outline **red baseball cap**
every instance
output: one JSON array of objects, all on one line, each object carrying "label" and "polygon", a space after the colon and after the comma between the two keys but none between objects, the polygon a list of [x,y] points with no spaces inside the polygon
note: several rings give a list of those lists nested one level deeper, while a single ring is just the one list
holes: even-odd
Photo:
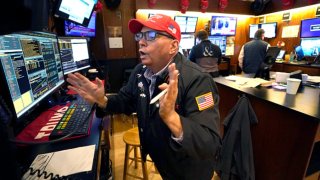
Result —
[{"label": "red baseball cap", "polygon": [[172,36],[180,42],[181,38],[181,33],[179,25],[169,16],[164,15],[160,14],[157,14],[150,17],[150,18],[146,20],[142,20],[132,19],[130,20],[128,26],[130,31],[135,34],[141,31],[141,30],[144,26],[154,30],[166,32]]}]

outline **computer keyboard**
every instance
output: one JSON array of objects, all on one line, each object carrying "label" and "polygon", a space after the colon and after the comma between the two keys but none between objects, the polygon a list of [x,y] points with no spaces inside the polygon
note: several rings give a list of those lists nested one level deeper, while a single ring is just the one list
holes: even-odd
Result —
[{"label": "computer keyboard", "polygon": [[67,136],[68,134],[68,138],[82,137],[83,136],[89,135],[90,131],[91,123],[92,118],[89,117],[91,113],[92,107],[92,105],[88,103],[81,98],[78,97],[77,100],[73,101],[56,126],[49,136],[50,141],[51,140],[56,139]]}]

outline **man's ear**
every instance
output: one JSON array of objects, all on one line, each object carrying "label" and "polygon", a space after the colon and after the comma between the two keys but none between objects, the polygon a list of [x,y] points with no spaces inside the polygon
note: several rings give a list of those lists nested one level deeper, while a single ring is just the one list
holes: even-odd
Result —
[{"label": "man's ear", "polygon": [[179,49],[179,41],[177,40],[173,40],[170,46],[171,46],[170,49],[170,54],[172,54],[176,53]]}]

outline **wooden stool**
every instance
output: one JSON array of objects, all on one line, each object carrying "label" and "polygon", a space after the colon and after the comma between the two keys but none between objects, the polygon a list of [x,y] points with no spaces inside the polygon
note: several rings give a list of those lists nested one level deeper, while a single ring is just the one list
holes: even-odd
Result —
[{"label": "wooden stool", "polygon": [[[147,166],[146,162],[142,161],[141,156],[139,158],[138,153],[139,151],[141,154],[140,148],[140,144],[138,128],[136,127],[131,129],[130,129],[124,133],[123,137],[123,141],[124,141],[126,145],[125,148],[124,170],[123,175],[123,179],[125,180],[127,176],[129,176],[140,179],[148,180],[148,177]],[[141,162],[142,167],[142,171],[143,177],[141,177],[131,174],[127,172],[129,167],[132,163],[133,161],[135,165],[135,168],[137,168],[137,163],[140,162]],[[133,149],[134,151],[134,157],[129,157],[130,153]],[[133,160],[130,162],[129,164],[129,160]]]}]

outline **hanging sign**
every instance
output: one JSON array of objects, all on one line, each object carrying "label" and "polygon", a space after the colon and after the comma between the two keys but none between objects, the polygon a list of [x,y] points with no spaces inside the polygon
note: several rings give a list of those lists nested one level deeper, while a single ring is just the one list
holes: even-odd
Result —
[{"label": "hanging sign", "polygon": [[289,12],[285,12],[284,14],[283,12],[282,21],[290,21],[291,19],[291,13]]}]

